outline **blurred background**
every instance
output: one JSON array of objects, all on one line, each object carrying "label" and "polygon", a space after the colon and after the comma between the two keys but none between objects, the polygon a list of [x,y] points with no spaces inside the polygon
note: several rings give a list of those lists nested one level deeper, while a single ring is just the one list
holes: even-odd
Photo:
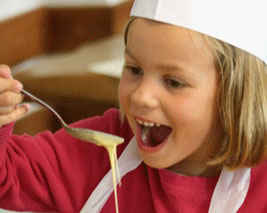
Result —
[{"label": "blurred background", "polygon": [[[9,65],[12,69],[12,76],[23,83],[25,89],[54,107],[68,124],[94,115],[100,115],[107,109],[111,107],[118,107],[117,89],[123,64],[124,44],[124,30],[129,18],[130,11],[133,1],[128,0],[6,0],[1,0],[0,6],[0,63]],[[60,124],[48,110],[35,103],[31,103],[32,107],[30,113],[15,124],[14,131],[17,134],[27,133],[33,135],[41,131],[48,129],[54,132],[60,128]]]}]

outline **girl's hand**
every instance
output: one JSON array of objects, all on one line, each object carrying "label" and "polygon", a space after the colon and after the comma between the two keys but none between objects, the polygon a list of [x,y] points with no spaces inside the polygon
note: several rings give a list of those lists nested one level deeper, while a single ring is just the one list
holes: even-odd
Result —
[{"label": "girl's hand", "polygon": [[22,84],[18,81],[12,78],[11,73],[11,71],[9,67],[5,65],[0,65],[0,128],[4,125],[8,124],[17,120],[24,116],[29,110],[29,104],[24,104],[20,106],[16,106],[19,104],[23,101],[23,96],[20,92],[22,88]]}]

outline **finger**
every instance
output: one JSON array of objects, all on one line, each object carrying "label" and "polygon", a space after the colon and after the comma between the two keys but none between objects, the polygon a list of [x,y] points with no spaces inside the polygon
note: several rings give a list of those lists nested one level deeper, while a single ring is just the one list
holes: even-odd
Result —
[{"label": "finger", "polygon": [[0,127],[3,127],[1,126],[6,125],[20,119],[21,118],[29,111],[30,107],[30,105],[28,104],[24,104],[22,105],[17,108],[12,112],[7,115],[0,116]]},{"label": "finger", "polygon": [[3,107],[14,106],[21,103],[23,100],[23,95],[20,93],[9,92],[5,92],[1,94],[0,95],[0,107],[3,106]]},{"label": "finger", "polygon": [[14,82],[13,81],[15,80],[11,79],[0,78],[0,93],[6,91],[10,90],[8,89],[12,87]]},{"label": "finger", "polygon": [[8,106],[6,107],[0,107],[0,116],[3,115],[9,114],[9,113],[13,112],[16,108],[16,106]]},{"label": "finger", "polygon": [[13,77],[11,75],[11,71],[9,67],[9,66],[1,64],[0,67],[0,77],[7,78]]},{"label": "finger", "polygon": [[2,93],[6,91],[20,92],[22,90],[23,86],[20,82],[14,79],[6,79],[0,78],[0,93]]},{"label": "finger", "polygon": [[23,88],[23,87],[22,83],[15,79],[14,79],[11,87],[10,90],[16,92],[20,92]]}]

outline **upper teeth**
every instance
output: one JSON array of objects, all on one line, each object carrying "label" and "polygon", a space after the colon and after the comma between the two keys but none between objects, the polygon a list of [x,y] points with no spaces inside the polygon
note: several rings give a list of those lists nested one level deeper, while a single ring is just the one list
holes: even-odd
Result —
[{"label": "upper teeth", "polygon": [[136,119],[139,124],[146,126],[153,127],[155,124],[158,128],[160,125],[161,124],[151,122],[143,121],[142,121],[138,119]]}]

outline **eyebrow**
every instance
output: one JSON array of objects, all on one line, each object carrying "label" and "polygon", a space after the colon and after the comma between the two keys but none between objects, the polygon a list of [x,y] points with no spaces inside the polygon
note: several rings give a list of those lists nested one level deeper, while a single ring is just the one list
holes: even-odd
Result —
[{"label": "eyebrow", "polygon": [[[159,69],[162,69],[170,71],[176,71],[183,70],[182,66],[178,66],[177,64],[165,64],[163,65],[156,65],[155,67]],[[131,51],[126,47],[124,53],[126,55],[127,55],[133,59],[133,60],[138,61],[137,59]]]}]

